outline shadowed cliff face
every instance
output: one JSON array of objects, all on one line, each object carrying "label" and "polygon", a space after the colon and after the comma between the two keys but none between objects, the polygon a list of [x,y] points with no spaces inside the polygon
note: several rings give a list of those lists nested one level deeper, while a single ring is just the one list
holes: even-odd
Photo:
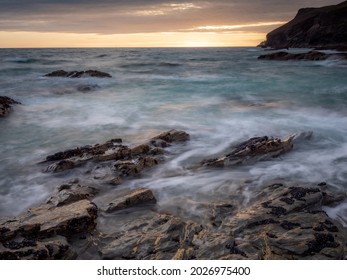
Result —
[{"label": "shadowed cliff face", "polygon": [[300,9],[293,20],[267,34],[267,40],[265,44],[266,47],[278,48],[297,47],[312,47],[335,48],[347,48],[347,0],[337,5],[321,7],[322,8],[308,8]]}]

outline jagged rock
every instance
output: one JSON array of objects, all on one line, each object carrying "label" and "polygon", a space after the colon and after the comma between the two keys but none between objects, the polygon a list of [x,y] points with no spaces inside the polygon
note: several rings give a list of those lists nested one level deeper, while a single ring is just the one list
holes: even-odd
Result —
[{"label": "jagged rock", "polygon": [[156,144],[158,140],[161,140],[167,142],[165,143],[179,142],[183,142],[189,140],[189,134],[183,131],[175,130],[177,129],[171,129],[173,130],[166,131],[156,136],[151,139],[150,143],[154,145],[154,146],[165,147],[165,145],[158,145]]},{"label": "jagged rock", "polygon": [[110,202],[105,210],[105,212],[109,212],[108,213],[127,208],[131,207],[145,203],[156,203],[156,198],[155,198],[153,193],[150,189],[146,188],[139,188],[119,197],[118,197]]},{"label": "jagged rock", "polygon": [[99,190],[93,187],[85,186],[81,186],[80,184],[72,183],[69,183],[58,186],[55,193],[45,202],[48,204],[50,204],[55,206],[59,206],[66,205],[73,202],[86,199],[90,200],[91,199],[99,192]]},{"label": "jagged rock", "polygon": [[112,139],[101,145],[97,144],[93,146],[78,147],[74,149],[67,150],[63,152],[59,152],[52,155],[47,156],[45,161],[41,163],[52,161],[58,161],[50,165],[43,171],[48,172],[60,172],[78,167],[84,163],[93,159],[104,161],[122,159],[130,155],[131,152],[129,148],[120,144],[123,141],[120,139]]},{"label": "jagged rock", "polygon": [[65,237],[57,236],[53,238],[45,239],[38,241],[28,239],[24,239],[21,241],[11,241],[3,243],[3,248],[4,249],[0,248],[0,259],[5,260],[26,260],[24,259],[33,260],[67,260],[76,258],[76,253],[72,250]]},{"label": "jagged rock", "polygon": [[8,115],[8,114],[11,110],[12,106],[10,105],[16,104],[20,104],[20,103],[8,97],[4,96],[0,96],[0,117],[4,117]]},{"label": "jagged rock", "polygon": [[[142,171],[158,164],[164,159],[160,156],[165,152],[154,143],[158,141],[164,142],[166,147],[175,142],[185,141],[189,139],[189,135],[183,131],[171,130],[162,133],[151,139],[149,143],[136,146],[132,148],[122,145],[122,139],[112,139],[103,144],[91,146],[89,145],[60,152],[47,156],[45,161],[40,163],[44,163],[52,161],[56,161],[44,169],[44,172],[60,172],[75,168],[83,165],[87,162],[91,162],[88,166],[95,166],[86,173],[92,174],[93,179],[101,180],[108,184],[119,185],[124,177],[140,176]],[[111,162],[106,166],[100,166],[100,162],[107,162]]]},{"label": "jagged rock", "polygon": [[275,48],[309,48],[313,47],[328,48],[334,48],[347,49],[347,0],[337,5],[321,7],[322,8],[308,8],[300,9],[294,19],[286,24],[270,32],[267,36],[266,42],[263,46]]},{"label": "jagged rock", "polygon": [[168,215],[160,214],[152,212],[137,213],[137,217],[123,227],[123,230],[105,236],[100,240],[99,251],[102,259],[127,259],[150,260],[179,259],[190,259],[194,258],[193,251],[193,239],[201,230],[201,226],[189,221],[185,222],[178,218]]},{"label": "jagged rock", "polygon": [[288,187],[281,184],[274,184],[263,188],[250,204],[241,209],[236,209],[228,203],[216,204],[213,208],[212,227],[207,224],[202,226],[190,221],[183,221],[177,217],[167,214],[159,214],[142,208],[136,212],[119,212],[119,218],[127,216],[127,223],[113,233],[105,235],[99,240],[100,256],[105,259],[343,259],[346,239],[344,231],[340,224],[330,219],[322,209],[322,202],[325,195],[319,186],[294,186]]},{"label": "jagged rock", "polygon": [[108,180],[107,183],[115,186],[122,184],[123,182],[122,178],[121,178],[118,176],[114,177],[113,178]]},{"label": "jagged rock", "polygon": [[78,147],[74,149],[70,149],[63,152],[59,152],[52,155],[50,155],[46,157],[46,161],[54,161],[72,158],[73,157],[82,156],[83,154],[100,155],[104,154],[107,150],[111,149],[118,145],[122,144],[122,139],[116,138],[118,139],[112,139],[101,145],[97,144],[93,146],[88,145],[82,147]]},{"label": "jagged rock", "polygon": [[97,157],[98,160],[103,161],[114,160],[118,160],[130,157],[132,153],[132,151],[126,146],[118,146],[107,150],[102,154]]},{"label": "jagged rock", "polygon": [[324,60],[333,57],[344,59],[347,59],[347,54],[340,53],[332,54],[326,54],[321,52],[315,51],[309,51],[311,52],[303,53],[295,53],[281,52],[277,52],[269,54],[261,55],[257,58],[259,59],[274,60],[279,60],[283,61],[288,60],[313,60],[315,61],[320,60]]},{"label": "jagged rock", "polygon": [[143,170],[146,168],[149,168],[154,166],[158,164],[159,162],[155,158],[149,157],[141,157],[131,160],[120,160],[115,163],[114,166],[115,169],[120,172],[121,176],[126,176],[124,177],[133,176],[138,176],[141,172]]},{"label": "jagged rock", "polygon": [[292,135],[287,138],[283,140],[276,138],[270,138],[266,136],[262,137],[255,137],[243,142],[235,147],[232,152],[222,157],[214,159],[204,160],[202,163],[203,166],[212,166],[216,167],[231,166],[239,164],[244,164],[253,161],[267,160],[278,156],[285,153],[293,148],[293,140],[296,135]]},{"label": "jagged rock", "polygon": [[112,76],[110,74],[103,72],[95,70],[79,71],[72,71],[68,72],[64,70],[56,70],[58,71],[54,71],[45,75],[47,77],[59,77],[78,78],[90,76],[90,77],[107,78],[111,78]]},{"label": "jagged rock", "polygon": [[250,259],[344,259],[344,245],[346,241],[341,225],[330,219],[322,209],[322,203],[324,194],[319,187],[307,186],[297,186],[287,187],[281,184],[276,184],[267,187],[261,192],[253,204],[235,215],[224,220],[222,227],[227,227],[231,229],[232,234],[237,240],[234,247],[240,250]]},{"label": "jagged rock", "polygon": [[29,236],[34,235],[47,237],[58,234],[60,235],[67,236],[91,230],[95,227],[95,220],[97,216],[97,206],[85,199],[56,207],[49,204],[44,204],[36,208],[32,208],[26,213],[13,220],[8,220],[0,224],[0,232],[4,232],[2,238],[5,240],[13,238],[17,235],[22,235]]},{"label": "jagged rock", "polygon": [[64,237],[72,237],[78,234],[88,234],[95,228],[97,215],[97,206],[88,200],[97,192],[94,188],[84,187],[74,183],[70,183],[58,187],[56,193],[44,203],[37,207],[29,209],[26,213],[14,218],[0,218],[0,258],[9,259],[69,259],[76,256],[71,247]]},{"label": "jagged rock", "polygon": [[131,155],[134,156],[142,155],[147,154],[150,152],[151,148],[150,146],[145,144],[141,144],[141,145],[135,147],[131,149]]},{"label": "jagged rock", "polygon": [[61,172],[67,170],[72,169],[78,166],[82,162],[77,161],[67,160],[62,160],[60,161],[52,164],[48,166],[45,170],[45,172]]}]

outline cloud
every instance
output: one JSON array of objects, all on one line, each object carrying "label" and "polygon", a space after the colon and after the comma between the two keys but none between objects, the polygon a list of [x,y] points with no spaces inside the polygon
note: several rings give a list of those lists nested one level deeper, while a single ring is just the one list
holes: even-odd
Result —
[{"label": "cloud", "polygon": [[163,32],[173,32],[183,30],[198,30],[202,32],[207,27],[220,31],[217,26],[224,26],[224,29],[236,29],[259,30],[259,28],[271,30],[273,26],[269,25],[257,25],[258,23],[281,22],[287,21],[293,18],[298,8],[310,6],[320,6],[332,4],[337,4],[335,0],[294,0],[290,1],[284,0],[198,0],[99,0],[55,0],[0,0],[0,31],[7,31],[60,32],[71,33],[125,34],[130,33]]},{"label": "cloud", "polygon": [[235,25],[221,25],[205,26],[201,26],[187,30],[190,31],[220,31],[239,30],[247,28],[258,27],[268,26],[281,25],[285,24],[287,22],[281,21],[278,21],[274,22],[264,22],[254,23]]}]

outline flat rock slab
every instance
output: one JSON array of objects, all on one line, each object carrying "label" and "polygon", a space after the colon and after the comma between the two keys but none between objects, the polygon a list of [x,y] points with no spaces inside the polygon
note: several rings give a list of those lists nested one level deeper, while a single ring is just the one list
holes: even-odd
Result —
[{"label": "flat rock slab", "polygon": [[111,78],[112,76],[108,73],[103,72],[95,70],[79,71],[69,71],[61,70],[58,70],[54,71],[45,75],[47,77],[60,77],[73,78],[90,77],[107,78]]},{"label": "flat rock slab", "polygon": [[66,259],[75,258],[76,256],[66,238],[69,238],[81,234],[87,235],[95,228],[97,215],[97,206],[88,200],[97,192],[94,188],[86,187],[71,183],[57,187],[57,192],[44,203],[37,207],[29,209],[26,213],[14,218],[0,218],[0,258],[7,259]]},{"label": "flat rock slab", "polygon": [[140,188],[129,192],[111,201],[107,206],[105,210],[105,212],[110,213],[119,210],[131,207],[145,203],[156,203],[156,199],[153,193],[150,189],[146,188]]},{"label": "flat rock slab", "polygon": [[77,201],[70,204],[59,207],[51,207],[48,203],[35,208],[33,208],[23,215],[16,218],[5,221],[0,224],[0,231],[2,234],[1,240],[6,240],[14,238],[18,235],[25,236],[40,236],[44,237],[58,235],[68,236],[79,233],[89,231],[95,227],[95,220],[97,216],[97,206],[88,200],[83,200]]}]

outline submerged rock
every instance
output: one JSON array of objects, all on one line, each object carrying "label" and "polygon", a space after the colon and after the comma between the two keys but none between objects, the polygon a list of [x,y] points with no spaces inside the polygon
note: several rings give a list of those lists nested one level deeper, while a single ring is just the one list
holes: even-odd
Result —
[{"label": "submerged rock", "polygon": [[0,117],[4,117],[8,115],[11,110],[12,106],[12,105],[16,104],[20,104],[20,103],[8,97],[4,96],[0,96]]},{"label": "submerged rock", "polygon": [[85,93],[92,91],[93,91],[99,88],[99,86],[95,84],[91,84],[93,85],[78,85],[76,89],[77,89],[77,91]]},{"label": "submerged rock", "polygon": [[326,54],[321,52],[315,51],[309,51],[311,52],[303,53],[296,53],[280,52],[276,52],[269,54],[260,55],[257,59],[274,60],[279,60],[283,61],[288,60],[311,60],[315,61],[320,60],[325,60],[333,57],[343,59],[347,59],[347,54],[340,53],[330,54]]},{"label": "submerged rock", "polygon": [[259,137],[255,137],[241,143],[234,148],[232,152],[222,157],[214,159],[204,160],[202,163],[203,166],[212,166],[216,167],[233,166],[233,165],[249,163],[250,161],[254,161],[267,160],[278,156],[282,154],[287,152],[293,148],[293,140],[296,135],[292,135],[282,140],[278,138],[271,138],[267,136]]},{"label": "submerged rock", "polygon": [[110,74],[103,72],[95,70],[79,71],[72,71],[68,72],[64,70],[57,70],[55,71],[54,71],[45,75],[47,77],[65,77],[72,78],[91,77],[106,78],[110,78],[112,77]]}]

